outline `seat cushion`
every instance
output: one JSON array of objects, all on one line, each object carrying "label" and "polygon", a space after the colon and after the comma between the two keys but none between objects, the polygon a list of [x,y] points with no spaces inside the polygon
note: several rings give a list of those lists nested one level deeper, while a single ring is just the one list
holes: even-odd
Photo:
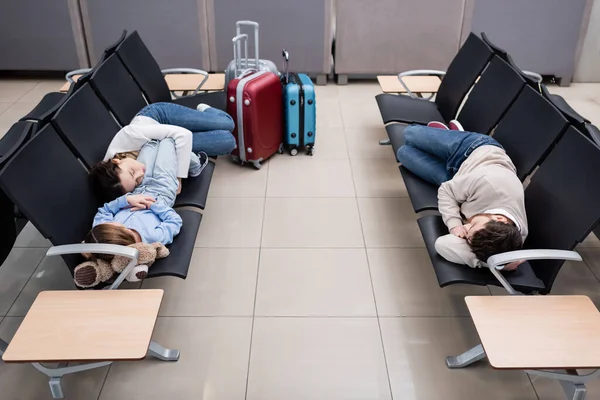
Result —
[{"label": "seat cushion", "polygon": [[65,99],[66,93],[52,92],[45,95],[39,103],[26,115],[21,118],[20,121],[39,121],[47,119],[60,107],[58,107]]},{"label": "seat cushion", "polygon": [[196,212],[189,210],[176,210],[182,219],[183,223],[180,233],[174,239],[173,243],[168,246],[170,253],[168,257],[156,261],[149,269],[148,278],[163,276],[172,276],[185,279],[187,275],[194,247],[197,234],[201,223],[202,215]]},{"label": "seat cushion", "polygon": [[386,130],[391,143],[392,148],[394,153],[394,156],[398,162],[397,155],[398,150],[404,143],[404,130],[409,125],[401,123],[393,123],[386,126]]},{"label": "seat cushion", "polygon": [[[418,218],[418,224],[436,275],[440,287],[444,287],[449,285],[463,283],[484,286],[489,285],[502,286],[491,272],[485,268],[471,268],[465,265],[461,265],[450,262],[446,260],[437,253],[435,249],[435,242],[438,237],[448,234],[447,228],[443,222],[441,216],[433,215]],[[502,273],[508,282],[517,290],[526,293],[545,290],[545,286],[541,280],[537,278],[528,262],[520,265],[516,271]]]},{"label": "seat cushion", "polygon": [[189,178],[183,181],[182,190],[180,194],[176,198],[174,207],[179,207],[188,206],[197,207],[203,210],[205,208],[210,184],[215,167],[214,162],[209,162],[199,177]]},{"label": "seat cushion", "polygon": [[384,124],[392,122],[415,123],[425,125],[431,121],[439,121],[444,122],[444,119],[439,111],[435,102],[420,99],[416,99],[405,95],[379,94],[376,98]]},{"label": "seat cushion", "polygon": [[196,95],[192,96],[188,96],[172,100],[174,103],[195,109],[198,104],[203,103],[207,104],[214,108],[226,111],[227,106],[226,101],[226,92],[212,92],[208,93],[200,93]]},{"label": "seat cushion", "polygon": [[422,179],[410,172],[407,168],[400,166],[399,168],[412,204],[413,208],[416,213],[426,210],[438,210],[438,187]]}]

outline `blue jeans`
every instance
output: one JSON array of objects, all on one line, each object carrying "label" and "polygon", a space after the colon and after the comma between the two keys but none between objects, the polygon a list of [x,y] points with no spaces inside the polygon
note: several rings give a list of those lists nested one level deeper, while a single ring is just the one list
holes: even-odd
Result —
[{"label": "blue jeans", "polygon": [[216,156],[228,154],[236,147],[235,139],[231,132],[234,130],[234,123],[232,118],[225,112],[211,107],[202,112],[197,110],[172,103],[154,103],[145,107],[137,114],[151,118],[162,124],[168,124],[182,127],[190,130],[193,134],[193,145],[192,150],[196,153],[202,151],[206,153],[210,156]]},{"label": "blue jeans", "polygon": [[169,207],[173,206],[179,184],[177,177],[177,157],[174,139],[168,138],[160,141],[152,140],[146,143],[140,151],[137,160],[144,164],[146,169],[142,183],[133,190],[132,194],[143,194],[151,196],[155,198],[157,202],[161,202]]},{"label": "blue jeans", "polygon": [[403,166],[421,178],[439,186],[444,182],[452,179],[462,164],[476,148],[485,145],[491,145],[503,148],[500,144],[490,136],[477,133],[433,128],[419,125],[410,125],[404,131],[405,144],[397,151],[397,158]]}]

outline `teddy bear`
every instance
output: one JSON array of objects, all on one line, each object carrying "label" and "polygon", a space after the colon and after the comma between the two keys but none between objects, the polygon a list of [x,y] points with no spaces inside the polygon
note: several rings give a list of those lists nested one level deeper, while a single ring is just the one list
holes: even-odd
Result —
[{"label": "teddy bear", "polygon": [[[74,280],[76,285],[83,288],[88,288],[96,286],[100,283],[109,281],[114,275],[122,272],[129,263],[131,259],[127,257],[118,255],[113,257],[110,262],[97,258],[83,262],[76,267],[74,271]],[[135,243],[128,246],[139,250],[138,265],[133,268],[126,278],[127,281],[134,282],[140,281],[146,277],[148,272],[148,268],[153,264],[155,260],[167,257],[170,254],[168,249],[160,243],[156,242],[151,244],[145,243]],[[89,259],[91,255],[83,255]]]}]

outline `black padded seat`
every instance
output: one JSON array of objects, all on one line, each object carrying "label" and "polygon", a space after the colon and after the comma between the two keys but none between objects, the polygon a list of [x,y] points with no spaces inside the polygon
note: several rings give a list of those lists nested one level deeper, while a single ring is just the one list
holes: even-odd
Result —
[{"label": "black padded seat", "polygon": [[226,92],[222,91],[218,92],[202,93],[192,96],[188,96],[172,100],[173,103],[181,105],[186,107],[195,109],[198,104],[202,103],[207,104],[214,108],[221,110],[226,111],[227,107],[227,97]]},{"label": "black padded seat", "polygon": [[181,193],[176,198],[174,207],[181,207],[188,206],[197,207],[204,210],[207,202],[210,185],[214,171],[216,166],[214,162],[209,161],[205,168],[202,172],[200,176],[193,178],[189,178],[183,181]]},{"label": "black padded seat", "polygon": [[399,168],[412,205],[415,213],[418,213],[427,210],[438,210],[438,187],[420,178],[408,170],[407,168],[400,166]]},{"label": "black padded seat", "polygon": [[391,146],[394,153],[394,156],[398,162],[397,155],[398,150],[404,143],[404,130],[410,125],[399,123],[393,123],[386,126],[386,131],[390,140]]},{"label": "black padded seat", "polygon": [[169,245],[170,255],[166,258],[157,260],[149,269],[147,278],[166,276],[172,276],[183,279],[187,277],[191,259],[193,252],[197,235],[203,215],[192,210],[175,210],[181,216],[183,223],[180,233],[174,239],[173,243]]},{"label": "black padded seat", "polygon": [[402,95],[386,94],[377,95],[376,98],[384,124],[395,122],[426,124],[431,121],[447,121],[455,117],[462,101],[488,63],[493,54],[492,49],[474,34],[470,34],[450,64],[445,75],[442,80],[434,102],[421,99],[417,99]]},{"label": "black padded seat", "polygon": [[[438,237],[448,234],[448,231],[441,217],[436,215],[430,215],[418,219],[418,224],[434,269],[440,287],[444,287],[449,285],[462,283],[483,286],[490,285],[501,286],[499,282],[487,268],[471,268],[465,265],[461,265],[450,262],[438,255],[435,249],[435,242]],[[502,273],[508,281],[515,289],[526,293],[536,291],[541,291],[545,289],[544,283],[536,276],[529,263],[524,263],[515,271]]]},{"label": "black padded seat", "polygon": [[20,121],[34,121],[38,122],[43,121],[50,117],[52,113],[52,111],[56,111],[62,102],[66,99],[67,95],[66,93],[55,92],[51,92],[46,94],[38,104],[26,115],[21,118]]},{"label": "black padded seat", "polygon": [[585,132],[587,135],[589,137],[594,141],[596,145],[600,146],[600,129],[599,129],[594,125],[590,124],[586,124],[585,127]]}]

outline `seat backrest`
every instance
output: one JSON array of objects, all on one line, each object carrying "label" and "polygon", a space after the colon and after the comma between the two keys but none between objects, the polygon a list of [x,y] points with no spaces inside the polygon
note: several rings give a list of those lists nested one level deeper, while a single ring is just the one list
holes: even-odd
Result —
[{"label": "seat backrest", "polygon": [[116,52],[120,59],[142,91],[149,103],[162,102],[168,102],[171,100],[170,91],[157,62],[144,43],[137,31],[133,31],[118,47]]},{"label": "seat backrest", "polygon": [[475,85],[469,95],[458,117],[465,130],[484,134],[488,134],[497,124],[512,104],[525,85],[525,81],[522,76],[503,60],[497,56],[493,56],[488,66],[482,74],[479,80]]},{"label": "seat backrest", "polygon": [[118,124],[91,87],[87,82],[76,92],[72,95],[58,111],[51,122],[65,142],[82,162],[88,167],[103,159],[105,153],[111,141],[120,128]]},{"label": "seat backrest", "polygon": [[471,32],[468,37],[457,53],[447,70],[446,74],[442,80],[437,93],[435,101],[440,112],[446,121],[453,119],[456,115],[463,99],[471,88],[486,66],[493,54],[492,50],[477,36]]},{"label": "seat backrest", "polygon": [[[524,248],[529,249],[551,249],[572,250],[576,245],[584,240],[600,220],[600,148],[580,132],[570,126],[533,176],[525,191],[525,201],[529,231]],[[549,292],[563,262],[558,260],[541,260],[530,262],[536,274],[545,284]]]},{"label": "seat backrest", "polygon": [[98,66],[94,73],[90,76],[89,81],[94,90],[105,105],[113,114],[122,126],[129,124],[138,111],[147,105],[140,89],[133,79],[116,54],[112,54],[105,62]]},{"label": "seat backrest", "polygon": [[548,154],[553,146],[567,129],[568,121],[554,106],[532,87],[526,85],[494,131],[494,138],[500,142],[515,165],[519,179],[524,180]]},{"label": "seat backrest", "polygon": [[[90,186],[87,172],[57,133],[52,125],[48,124],[41,130],[12,157],[0,172],[0,187],[25,216],[29,219],[38,230],[55,245],[80,243],[90,229],[98,204]],[[75,255],[64,257],[70,268],[74,268],[81,260],[81,256]]]},{"label": "seat backrest", "polygon": [[0,137],[0,168],[17,152],[19,148],[23,146],[31,137],[35,123],[27,121],[19,121],[11,126],[11,127],[1,139]]}]

